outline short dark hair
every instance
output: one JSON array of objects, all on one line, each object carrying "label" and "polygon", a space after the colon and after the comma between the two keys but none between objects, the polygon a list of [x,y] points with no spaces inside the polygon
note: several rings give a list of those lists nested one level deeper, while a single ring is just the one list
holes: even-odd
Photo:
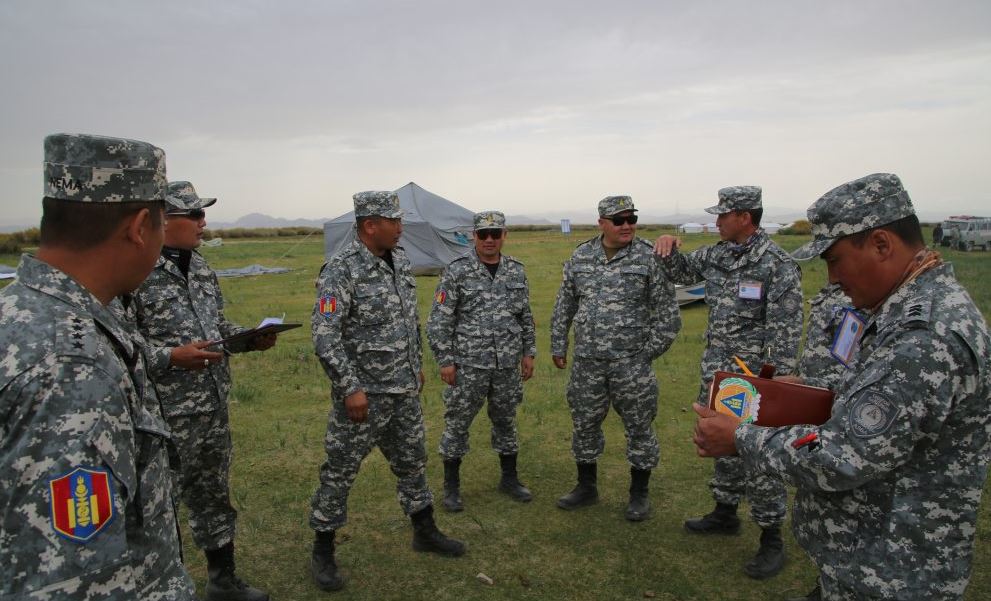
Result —
[{"label": "short dark hair", "polygon": [[847,236],[855,247],[862,249],[871,233],[876,230],[885,230],[895,235],[907,245],[911,247],[924,246],[925,244],[920,223],[917,216],[913,214],[890,223]]},{"label": "short dark hair", "polygon": [[90,249],[108,238],[123,220],[136,214],[144,209],[148,209],[153,227],[159,227],[162,222],[165,203],[161,201],[123,202],[85,202],[43,197],[43,212],[40,228],[40,244],[44,246],[62,247],[80,251]]},{"label": "short dark hair", "polygon": [[756,208],[754,209],[748,209],[738,211],[744,213],[749,213],[751,217],[752,225],[759,228],[763,213],[763,208]]}]

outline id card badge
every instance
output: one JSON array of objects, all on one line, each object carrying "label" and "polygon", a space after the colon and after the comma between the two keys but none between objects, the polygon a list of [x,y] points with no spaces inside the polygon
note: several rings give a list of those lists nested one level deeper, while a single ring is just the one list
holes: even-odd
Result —
[{"label": "id card badge", "polygon": [[760,300],[762,297],[762,282],[754,280],[743,280],[739,282],[738,297],[742,299],[755,300]]},{"label": "id card badge", "polygon": [[830,351],[831,355],[846,367],[850,367],[859,347],[859,343],[867,324],[854,309],[848,308],[844,310],[843,316],[835,335]]}]

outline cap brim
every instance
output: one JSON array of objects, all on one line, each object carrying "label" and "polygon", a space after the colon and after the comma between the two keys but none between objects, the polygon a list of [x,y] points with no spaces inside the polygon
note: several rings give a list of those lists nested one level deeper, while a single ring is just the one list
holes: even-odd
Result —
[{"label": "cap brim", "polygon": [[217,198],[204,198],[200,198],[199,208],[205,208],[209,207],[213,205],[217,202]]},{"label": "cap brim", "polygon": [[830,248],[836,240],[832,238],[818,238],[800,247],[791,253],[792,258],[798,261],[804,261],[816,258]]},{"label": "cap brim", "polygon": [[719,215],[727,213],[732,212],[732,209],[728,208],[723,208],[717,205],[703,209],[710,214]]},{"label": "cap brim", "polygon": [[634,212],[635,214],[639,210],[634,208],[632,209],[626,208],[622,209],[606,214],[600,214],[600,218],[604,218],[613,216],[621,213],[630,212]]}]

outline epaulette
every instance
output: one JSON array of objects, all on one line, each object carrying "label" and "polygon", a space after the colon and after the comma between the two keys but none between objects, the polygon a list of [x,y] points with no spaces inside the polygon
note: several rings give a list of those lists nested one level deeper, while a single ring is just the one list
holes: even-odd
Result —
[{"label": "epaulette", "polygon": [[580,243],[576,246],[576,248],[580,248],[585,245],[598,240],[600,236],[596,236],[592,238],[584,241]]},{"label": "epaulette", "polygon": [[514,257],[510,255],[503,255],[506,259],[508,262],[512,262],[520,265],[522,266],[526,265],[523,262]]},{"label": "epaulette", "polygon": [[786,251],[778,245],[772,241],[767,248],[773,255],[782,260],[789,262],[795,262],[794,258]]},{"label": "epaulette", "polygon": [[56,316],[55,327],[55,340],[54,353],[61,356],[80,356],[90,358],[98,356],[101,336],[98,332],[93,318],[86,319],[75,314],[70,313],[63,315]]}]

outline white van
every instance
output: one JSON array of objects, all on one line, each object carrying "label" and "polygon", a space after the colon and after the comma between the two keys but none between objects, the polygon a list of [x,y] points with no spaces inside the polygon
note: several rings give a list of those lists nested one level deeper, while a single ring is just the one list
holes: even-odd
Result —
[{"label": "white van", "polygon": [[941,245],[950,247],[965,251],[971,251],[978,247],[986,251],[991,249],[991,218],[972,216],[952,216],[942,223],[943,235]]}]

